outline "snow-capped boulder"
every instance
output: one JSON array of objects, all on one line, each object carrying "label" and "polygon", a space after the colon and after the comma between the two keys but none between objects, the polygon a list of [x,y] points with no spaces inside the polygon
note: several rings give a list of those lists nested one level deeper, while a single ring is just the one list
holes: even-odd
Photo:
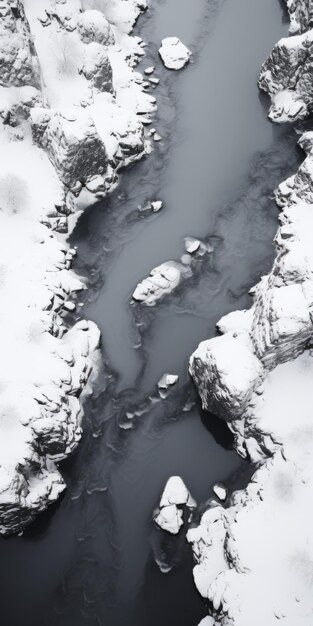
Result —
[{"label": "snow-capped boulder", "polygon": [[191,54],[190,50],[176,37],[168,37],[162,40],[160,50],[159,48],[159,53],[164,64],[166,68],[173,70],[179,70],[186,66],[190,60]]},{"label": "snow-capped boulder", "polygon": [[200,240],[197,239],[192,237],[189,237],[185,238],[185,247],[186,251],[190,254],[193,254],[197,252],[201,246],[201,244]]},{"label": "snow-capped boulder", "polygon": [[253,352],[248,340],[242,340],[240,336],[236,337],[229,332],[224,335],[201,343],[190,359],[190,372],[198,388],[204,408],[228,420],[237,419],[249,404],[252,391],[260,385],[263,377],[263,365]]},{"label": "snow-capped boulder", "polygon": [[167,390],[178,382],[179,378],[178,375],[172,374],[170,374],[166,373],[168,374],[164,374],[158,382],[158,388],[161,390]]},{"label": "snow-capped boulder", "polygon": [[197,506],[195,501],[190,494],[181,477],[177,476],[172,476],[167,482],[161,498],[159,508],[154,516],[154,520],[159,527],[173,534],[177,534],[183,524],[183,511],[181,507],[185,506],[192,510]]},{"label": "snow-capped boulder", "polygon": [[168,480],[164,489],[160,502],[160,507],[168,506],[173,504],[177,505],[185,505],[191,509],[196,507],[196,503],[190,494],[186,486],[180,476],[171,476]]},{"label": "snow-capped boulder", "polygon": [[180,283],[182,275],[182,266],[174,261],[168,261],[153,269],[148,277],[138,284],[132,296],[133,300],[146,304],[148,306],[154,306],[158,300],[174,291],[175,289]]},{"label": "snow-capped boulder", "polygon": [[227,489],[221,484],[219,483],[213,486],[213,491],[214,493],[220,501],[224,502],[227,498]]}]

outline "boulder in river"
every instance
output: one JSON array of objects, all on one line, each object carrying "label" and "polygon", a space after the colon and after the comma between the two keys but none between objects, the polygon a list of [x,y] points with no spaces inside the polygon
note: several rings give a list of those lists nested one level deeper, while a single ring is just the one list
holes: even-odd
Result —
[{"label": "boulder in river", "polygon": [[168,37],[163,39],[159,51],[160,56],[164,64],[167,69],[176,70],[176,71],[181,69],[187,65],[190,59],[191,55],[191,51],[181,42],[179,38],[175,37]]},{"label": "boulder in river", "polygon": [[165,373],[158,382],[158,388],[161,390],[166,390],[177,383],[179,379],[178,375]]},{"label": "boulder in river", "polygon": [[160,501],[160,506],[156,513],[154,520],[159,527],[173,534],[178,534],[180,529],[183,524],[183,510],[178,507],[186,506],[190,509],[194,509],[197,505],[180,476],[171,476],[167,482]]},{"label": "boulder in river", "polygon": [[158,300],[167,294],[171,293],[180,283],[182,271],[182,266],[181,266],[173,261],[168,261],[158,266],[151,271],[148,277],[138,284],[132,296],[133,300],[146,304],[148,306],[154,306]]}]

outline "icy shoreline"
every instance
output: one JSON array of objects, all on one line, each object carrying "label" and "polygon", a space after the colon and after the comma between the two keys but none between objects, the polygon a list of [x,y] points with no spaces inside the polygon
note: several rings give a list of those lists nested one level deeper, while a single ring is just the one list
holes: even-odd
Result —
[{"label": "icy shoreline", "polygon": [[116,186],[118,169],[143,156],[150,149],[143,122],[149,122],[149,115],[155,108],[155,99],[144,91],[144,79],[134,68],[144,53],[142,39],[129,35],[139,14],[146,8],[145,0],[23,0],[5,0],[0,3],[0,131],[1,135],[0,216],[0,286],[2,293],[1,321],[0,412],[0,534],[19,532],[42,510],[58,497],[65,485],[56,463],[74,450],[81,436],[82,396],[89,392],[99,359],[99,331],[93,323],[81,321],[72,326],[66,315],[75,309],[75,294],[86,287],[70,268],[76,250],[70,249],[67,240],[81,211],[111,191]]},{"label": "icy shoreline", "polygon": [[[195,558],[194,579],[200,594],[212,602],[212,617],[207,618],[207,623],[240,626],[260,625],[273,626],[280,620],[287,626],[312,625],[313,534],[311,528],[313,477],[312,437],[313,431],[311,415],[312,397],[313,354],[311,347],[313,299],[313,258],[311,241],[313,186],[313,132],[304,132],[299,143],[308,155],[295,175],[281,184],[276,192],[277,205],[282,209],[279,217],[280,227],[275,239],[277,254],[272,270],[252,291],[253,305],[250,310],[231,313],[220,320],[218,326],[221,336],[202,343],[190,359],[190,371],[198,388],[204,407],[227,421],[234,435],[235,447],[239,454],[249,459],[257,469],[247,489],[233,493],[228,506],[216,505],[205,512],[198,527],[189,530],[188,539],[192,545]],[[270,117],[277,122],[291,122],[313,113],[312,62],[313,56],[312,3],[308,0],[286,0],[291,20],[291,37],[279,41],[262,67],[259,84],[271,95]]]}]

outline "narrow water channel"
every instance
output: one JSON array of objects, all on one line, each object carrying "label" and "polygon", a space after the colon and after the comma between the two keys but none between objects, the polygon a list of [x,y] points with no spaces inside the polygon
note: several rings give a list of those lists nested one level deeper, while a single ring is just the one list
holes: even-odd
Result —
[{"label": "narrow water channel", "polygon": [[[154,124],[162,138],[151,155],[122,173],[119,187],[114,194],[85,213],[72,236],[72,244],[78,246],[77,271],[87,277],[89,287],[80,312],[97,323],[102,332],[104,369],[94,394],[86,403],[84,439],[77,453],[62,466],[69,486],[64,498],[41,517],[20,537],[0,541],[0,579],[4,626],[148,626],[197,626],[206,609],[192,582],[192,556],[185,540],[185,530],[176,538],[168,537],[154,527],[151,517],[167,478],[174,473],[182,476],[201,509],[212,494],[212,486],[217,479],[236,486],[244,483],[247,468],[232,450],[231,438],[226,428],[212,416],[202,414],[188,374],[188,357],[200,341],[215,334],[215,322],[228,311],[249,306],[248,290],[271,265],[273,254],[272,239],[277,226],[277,209],[271,195],[277,183],[294,170],[299,159],[292,131],[271,126],[266,116],[267,104],[257,90],[258,69],[274,43],[287,32],[287,24],[279,0],[151,0],[149,9],[135,29],[148,44],[147,57],[140,66],[156,65],[160,83],[155,92],[159,107]],[[184,251],[184,237],[191,235],[211,242],[214,252],[176,292],[152,309],[130,305],[130,296],[137,283],[156,265],[169,259],[178,259]],[[157,52],[162,37],[176,34],[193,50],[193,63],[177,75],[162,68]],[[156,390],[157,380],[166,371],[179,374],[179,385],[162,401]],[[164,207],[160,213],[146,216],[137,209],[153,199],[162,199]]]}]

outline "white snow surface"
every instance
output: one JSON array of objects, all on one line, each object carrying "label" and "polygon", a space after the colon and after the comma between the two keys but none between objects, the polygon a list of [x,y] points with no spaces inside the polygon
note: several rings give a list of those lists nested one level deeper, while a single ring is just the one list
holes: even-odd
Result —
[{"label": "white snow surface", "polygon": [[134,70],[137,60],[144,55],[141,39],[130,35],[131,28],[145,4],[143,0],[17,0],[13,3],[5,0],[1,4],[0,41],[0,148],[1,162],[0,185],[0,285],[2,299],[0,333],[1,352],[0,367],[0,533],[5,534],[20,531],[41,510],[58,497],[65,485],[56,463],[75,449],[81,436],[82,397],[90,389],[91,376],[97,374],[99,331],[92,322],[82,321],[72,324],[66,317],[66,312],[75,310],[75,294],[86,287],[70,268],[76,250],[71,250],[66,240],[80,212],[88,205],[107,194],[116,185],[118,168],[144,155],[149,145],[138,112],[152,112],[156,101],[142,89],[143,77]]},{"label": "white snow surface", "polygon": [[191,55],[191,51],[181,42],[179,38],[175,37],[167,37],[162,40],[160,50],[159,48],[159,53],[164,64],[166,68],[173,70],[179,70],[186,66],[190,59]]},{"label": "white snow surface", "polygon": [[185,505],[190,508],[196,508],[196,503],[190,494],[185,484],[180,476],[171,476],[168,480],[164,489],[160,502],[160,507],[162,507],[174,504],[177,505]]},{"label": "white snow surface", "polygon": [[[238,311],[225,316],[218,324],[221,335],[201,344],[190,359],[190,371],[198,387],[204,407],[227,420],[233,433],[236,451],[254,465],[255,472],[246,489],[233,493],[226,508],[214,502],[202,516],[199,526],[189,529],[187,537],[192,545],[195,559],[194,579],[199,592],[212,603],[211,623],[223,626],[274,626],[279,622],[287,626],[311,626],[313,622],[313,534],[311,521],[313,512],[313,421],[313,352],[312,348],[313,304],[312,204],[313,200],[313,133],[307,130],[298,141],[308,155],[295,174],[281,184],[275,194],[280,209],[280,227],[275,238],[276,256],[271,272],[252,290],[253,306],[249,311]],[[278,112],[278,96],[283,104],[276,121],[291,120],[312,111],[313,101],[311,64],[312,18],[312,3],[307,0],[287,0],[292,20],[291,31],[301,33],[278,43],[262,69],[260,81],[262,88],[266,84],[272,97],[272,113]],[[303,103],[302,112],[290,109],[292,103]]]}]

